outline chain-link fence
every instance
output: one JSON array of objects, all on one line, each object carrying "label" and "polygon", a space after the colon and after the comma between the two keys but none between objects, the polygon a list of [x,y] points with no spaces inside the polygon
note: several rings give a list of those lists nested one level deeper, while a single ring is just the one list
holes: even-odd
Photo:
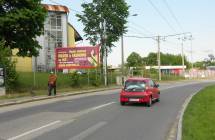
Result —
[{"label": "chain-link fence", "polygon": [[215,78],[215,70],[198,70],[195,69],[191,70],[186,70],[185,74],[185,78],[196,79],[202,78],[200,79],[208,78],[206,79],[211,78]]},{"label": "chain-link fence", "polygon": [[[99,87],[104,86],[104,76],[98,68],[97,70],[93,69],[93,70],[78,71],[74,71],[66,74],[60,73],[62,72],[57,73],[57,87],[58,89],[65,88],[76,88],[95,87]],[[15,90],[19,92],[24,92],[34,90],[42,90],[47,89],[47,88],[49,73],[39,72],[19,72],[19,76],[17,85],[16,85],[14,90]],[[108,81],[108,85],[122,85],[122,79],[126,79],[130,77],[141,77],[152,78],[152,79],[157,81],[159,76],[158,75],[158,71],[155,69],[149,69],[149,70],[138,68],[140,69],[125,69],[124,72],[124,78],[122,78],[122,75],[121,70],[108,70],[107,76]],[[209,70],[186,70],[184,74],[180,73],[162,72],[161,75],[162,80],[179,80],[188,78],[192,79],[201,78],[215,78],[215,71]]]},{"label": "chain-link fence", "polygon": [[[79,71],[74,71],[69,73],[65,73],[65,74],[61,72],[57,73],[57,87],[58,89],[63,88],[74,88],[91,87],[95,87],[104,86],[104,76],[101,72],[100,70],[86,70],[81,72]],[[14,90],[18,91],[19,92],[25,92],[33,89],[34,90],[42,90],[47,89],[47,88],[49,73],[43,72],[18,72],[19,75],[17,84]],[[108,71],[107,75],[108,85],[116,85],[116,82],[117,78],[115,77],[119,77],[121,74],[120,72],[110,71]]]}]

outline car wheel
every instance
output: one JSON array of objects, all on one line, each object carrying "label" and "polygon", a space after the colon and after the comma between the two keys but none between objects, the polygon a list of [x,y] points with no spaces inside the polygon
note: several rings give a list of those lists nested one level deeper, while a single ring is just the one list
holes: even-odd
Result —
[{"label": "car wheel", "polygon": [[120,102],[120,103],[123,107],[125,104],[125,102]]},{"label": "car wheel", "polygon": [[150,95],[149,100],[149,102],[147,104],[148,107],[151,107],[152,103],[152,99]]}]

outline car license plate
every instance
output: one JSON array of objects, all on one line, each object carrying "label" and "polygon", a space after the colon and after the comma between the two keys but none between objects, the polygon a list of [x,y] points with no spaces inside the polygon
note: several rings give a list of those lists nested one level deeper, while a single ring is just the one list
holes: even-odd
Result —
[{"label": "car license plate", "polygon": [[129,99],[129,101],[135,102],[139,102],[139,99]]}]

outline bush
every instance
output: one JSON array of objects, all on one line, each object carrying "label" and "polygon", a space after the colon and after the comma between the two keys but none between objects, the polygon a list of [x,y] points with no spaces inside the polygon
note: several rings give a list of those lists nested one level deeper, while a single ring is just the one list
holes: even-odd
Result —
[{"label": "bush", "polygon": [[4,41],[1,40],[0,43],[0,51],[1,49],[0,58],[0,65],[4,67],[6,72],[5,77],[6,75],[5,79],[5,83],[6,89],[7,91],[12,90],[15,88],[16,88],[17,84],[18,74],[16,72],[15,67],[15,63],[16,62],[12,61],[11,56],[11,50],[8,48],[3,45],[5,45]]},{"label": "bush", "polygon": [[80,75],[76,72],[75,72],[71,74],[71,86],[74,87],[80,87],[81,83],[80,80]]},{"label": "bush", "polygon": [[96,77],[96,75],[93,75],[93,77],[91,77],[92,82],[91,83],[92,85],[97,87],[101,85],[101,81],[99,77]]}]

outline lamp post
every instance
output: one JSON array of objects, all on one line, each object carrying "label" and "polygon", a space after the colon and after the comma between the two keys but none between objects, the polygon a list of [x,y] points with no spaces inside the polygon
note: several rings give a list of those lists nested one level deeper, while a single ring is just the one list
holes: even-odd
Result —
[{"label": "lamp post", "polygon": [[[122,79],[122,86],[124,83],[124,75],[125,77],[124,68],[124,42],[123,35],[122,33],[121,40],[121,60],[122,58],[121,62],[122,60],[121,65]],[[134,15],[130,15],[133,16],[138,16],[138,14],[132,14]]]}]

